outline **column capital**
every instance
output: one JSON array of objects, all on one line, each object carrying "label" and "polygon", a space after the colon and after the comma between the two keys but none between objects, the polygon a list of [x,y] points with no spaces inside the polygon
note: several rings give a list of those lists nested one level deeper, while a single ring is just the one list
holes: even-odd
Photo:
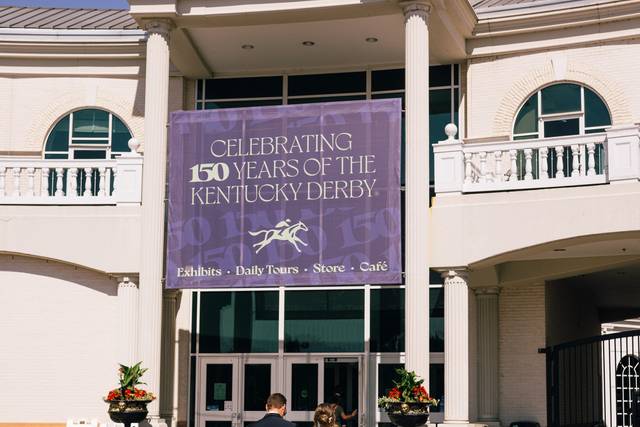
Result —
[{"label": "column capital", "polygon": [[501,288],[496,286],[491,286],[493,287],[484,287],[476,288],[475,287],[474,292],[476,296],[498,295],[499,295]]},{"label": "column capital", "polygon": [[177,301],[179,298],[181,294],[181,290],[164,290],[163,295],[163,300],[172,301]]},{"label": "column capital", "polygon": [[433,6],[430,1],[422,0],[403,0],[398,3],[399,6],[403,8],[403,12],[406,19],[413,15],[417,15],[423,17],[427,21],[430,15],[433,10]]},{"label": "column capital", "polygon": [[461,267],[458,267],[442,271],[441,272],[441,276],[445,281],[454,279],[459,278],[466,282],[468,279],[468,269]]},{"label": "column capital", "polygon": [[116,275],[114,276],[120,287],[132,287],[137,288],[138,276],[133,274],[124,274],[120,275]]},{"label": "column capital", "polygon": [[168,36],[171,30],[175,28],[175,25],[171,19],[165,18],[156,18],[152,19],[147,19],[143,20],[142,24],[144,29],[150,34],[160,34],[164,36]]}]

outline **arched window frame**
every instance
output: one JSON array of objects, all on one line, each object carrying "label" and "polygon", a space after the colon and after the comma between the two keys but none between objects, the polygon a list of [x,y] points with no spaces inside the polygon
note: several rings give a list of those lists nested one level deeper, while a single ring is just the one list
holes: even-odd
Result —
[{"label": "arched window frame", "polygon": [[627,354],[620,359],[616,367],[616,376],[615,380],[616,394],[616,417],[618,426],[623,427],[629,427],[632,425],[631,414],[631,408],[633,395],[633,391],[639,388],[640,384],[640,360],[637,355]]},{"label": "arched window frame", "polygon": [[[119,149],[114,150],[113,142],[114,138],[114,125],[119,127],[119,123],[128,132],[128,136],[127,140],[133,136],[131,130],[124,120],[109,110],[99,107],[89,106],[74,109],[61,117],[52,125],[48,133],[43,146],[42,155],[44,159],[113,159],[130,150],[125,145]],[[97,110],[108,114],[108,119],[107,136],[103,137],[74,136],[74,118],[77,113],[89,110]],[[63,120],[68,120],[68,138],[66,151],[56,150],[48,150],[49,142],[52,134]],[[84,152],[84,154],[78,156],[76,153]]]},{"label": "arched window frame", "polygon": [[[578,132],[566,135],[581,135],[600,132],[604,132],[607,128],[611,126],[611,112],[606,102],[596,91],[578,82],[568,81],[561,81],[559,82],[554,82],[539,88],[525,99],[518,109],[512,124],[512,136],[514,140],[538,139],[564,135],[547,135],[547,123],[554,122],[578,119]],[[551,87],[561,85],[574,85],[579,87],[580,93],[580,110],[543,114],[542,97],[542,92]],[[609,124],[593,126],[586,126],[586,115],[585,92],[588,91],[596,96],[606,109],[608,114]],[[516,125],[522,109],[526,106],[533,97],[535,97],[536,109],[537,131],[533,132],[516,133]]]}]

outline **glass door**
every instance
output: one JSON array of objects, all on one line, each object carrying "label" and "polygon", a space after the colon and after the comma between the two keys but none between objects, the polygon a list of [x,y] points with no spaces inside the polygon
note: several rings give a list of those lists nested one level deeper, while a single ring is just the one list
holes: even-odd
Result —
[{"label": "glass door", "polygon": [[313,427],[313,415],[318,404],[322,403],[322,399],[324,387],[323,367],[324,361],[323,357],[317,356],[294,356],[285,358],[285,385],[286,395],[288,399],[288,414],[286,419],[295,423],[297,427]]},{"label": "glass door", "polygon": [[357,411],[357,416],[347,420],[339,419],[337,421],[338,426],[345,427],[357,427],[363,424],[366,412],[365,403],[362,392],[365,388],[363,383],[364,379],[361,356],[356,357],[324,357],[324,370],[323,374],[324,402],[338,403],[342,408],[344,414],[348,416],[352,415],[354,411]]},{"label": "glass door", "polygon": [[200,359],[198,366],[198,376],[201,385],[196,409],[199,427],[240,427],[239,402],[240,395],[238,385],[239,361],[238,357],[205,357]]},{"label": "glass door", "polygon": [[238,420],[241,424],[241,427],[246,427],[250,424],[261,419],[265,414],[266,400],[271,393],[276,392],[277,366],[277,361],[272,357],[262,357],[251,356],[243,358],[241,368],[240,382],[242,383],[242,401],[240,414]]}]

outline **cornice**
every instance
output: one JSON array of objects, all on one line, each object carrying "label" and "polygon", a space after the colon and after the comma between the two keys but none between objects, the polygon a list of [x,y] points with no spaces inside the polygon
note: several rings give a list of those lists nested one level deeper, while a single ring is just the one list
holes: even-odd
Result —
[{"label": "cornice", "polygon": [[525,13],[513,16],[483,18],[481,13],[478,22],[475,28],[473,38],[495,37],[559,29],[565,29],[583,26],[631,19],[640,17],[640,0],[623,0],[618,2],[584,6],[575,8],[552,10],[540,12]]}]

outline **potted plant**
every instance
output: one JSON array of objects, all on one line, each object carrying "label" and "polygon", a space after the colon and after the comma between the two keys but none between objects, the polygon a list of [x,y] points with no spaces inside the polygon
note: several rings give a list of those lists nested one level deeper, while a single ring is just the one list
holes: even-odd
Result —
[{"label": "potted plant", "polygon": [[140,379],[147,369],[140,366],[142,362],[129,367],[121,364],[119,370],[119,387],[109,391],[107,397],[103,399],[109,404],[108,412],[111,420],[117,423],[123,423],[126,427],[130,427],[131,423],[137,423],[145,419],[148,413],[147,408],[147,404],[154,400],[155,396],[151,393],[136,387],[142,383]]},{"label": "potted plant", "polygon": [[414,371],[408,371],[403,368],[400,368],[395,370],[398,375],[398,379],[393,381],[395,386],[385,396],[378,398],[378,406],[386,411],[392,423],[401,427],[413,427],[427,423],[429,418],[429,406],[438,404],[437,400],[430,397],[423,385],[424,380],[418,378]]}]

